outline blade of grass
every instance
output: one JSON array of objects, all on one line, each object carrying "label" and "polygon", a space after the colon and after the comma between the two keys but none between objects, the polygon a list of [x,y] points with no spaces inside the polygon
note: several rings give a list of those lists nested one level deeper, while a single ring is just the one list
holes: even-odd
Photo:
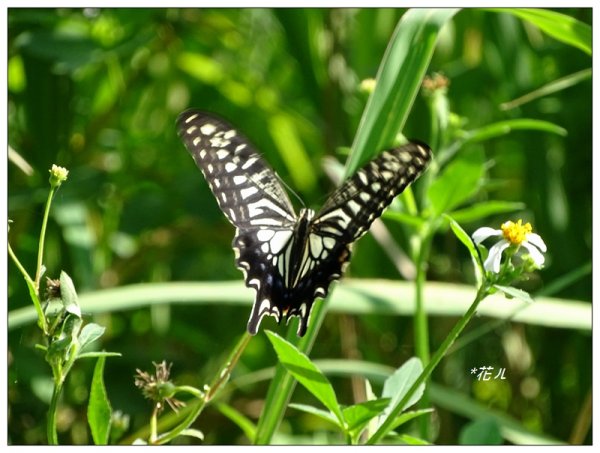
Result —
[{"label": "blade of grass", "polygon": [[433,53],[440,29],[457,13],[458,9],[410,9],[401,18],[386,50],[376,77],[376,86],[368,101],[357,131],[349,158],[346,163],[345,177],[350,176],[358,167],[384,148],[392,145],[396,136],[403,128],[414,100],[418,93],[424,76]]},{"label": "blade of grass", "polygon": [[[240,281],[232,282],[186,282],[151,284],[139,284],[79,294],[80,307],[85,315],[123,311],[158,304],[195,304],[200,305],[217,304],[222,307],[246,305],[249,313],[253,295]],[[411,316],[415,310],[411,301],[414,294],[413,283],[380,279],[345,279],[337,284],[327,303],[317,301],[317,305],[327,305],[334,312],[352,314],[373,314]],[[535,297],[535,303],[528,306],[511,319],[519,322],[550,327],[591,330],[591,303],[576,300],[541,297]],[[474,288],[468,285],[428,282],[425,292],[426,311],[433,316],[458,316],[466,310],[465,300],[473,297]],[[487,297],[478,310],[481,315],[502,319],[513,314],[520,303],[497,295]],[[34,322],[37,318],[35,309],[31,306],[10,311],[8,315],[8,328],[12,330]],[[291,325],[288,330],[295,336],[295,329]],[[311,324],[317,322],[313,312]],[[399,305],[399,300],[408,302]]]},{"label": "blade of grass", "polygon": [[584,80],[592,78],[592,69],[588,68],[553,81],[516,99],[500,104],[500,110],[509,110],[517,107],[537,99],[557,92],[571,87]]},{"label": "blade of grass", "polygon": [[580,49],[589,55],[592,53],[592,30],[590,26],[570,16],[557,12],[544,9],[532,8],[508,8],[504,9],[489,9],[491,11],[511,14],[534,25],[547,34],[557,40]]}]

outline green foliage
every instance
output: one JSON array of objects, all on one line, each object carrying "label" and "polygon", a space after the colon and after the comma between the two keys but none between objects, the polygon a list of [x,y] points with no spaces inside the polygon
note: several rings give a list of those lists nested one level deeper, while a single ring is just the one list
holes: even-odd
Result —
[{"label": "green foliage", "polygon": [[100,356],[97,361],[94,371],[87,414],[89,424],[92,436],[96,445],[107,445],[109,440],[111,416],[112,410],[107,396],[103,378],[105,358]]},{"label": "green foliage", "polygon": [[[390,409],[400,403],[422,371],[422,365],[418,359],[412,358],[388,377],[384,383],[382,397],[345,407],[339,404],[333,387],[330,382],[311,360],[297,349],[293,345],[274,333],[267,331],[267,335],[273,346],[280,362],[296,379],[303,386],[320,402],[329,410],[327,411],[306,404],[289,404],[293,408],[317,416],[337,426],[349,443],[356,444],[364,433],[367,441],[374,430],[382,425],[384,421],[391,420],[392,427],[397,427],[418,416],[425,414],[430,411],[419,411],[397,415],[405,409],[415,404],[423,395],[424,385],[419,386],[418,391],[411,395],[409,399],[397,413],[390,417]],[[369,426],[372,420],[376,422],[372,430]]]},{"label": "green foliage", "polygon": [[[8,434],[10,444],[47,444],[46,409],[53,397],[61,425],[54,440],[77,445],[106,442],[106,411],[89,430],[85,411],[98,402],[101,381],[90,362],[76,359],[122,354],[121,359],[105,361],[104,391],[115,413],[130,415],[131,425],[111,431],[109,443],[149,439],[152,406],[133,386],[135,372],[163,359],[173,363],[173,379],[187,407],[160,414],[155,432],[168,434],[157,442],[222,444],[362,442],[374,433],[386,406],[385,379],[427,342],[436,351],[474,298],[472,259],[481,260],[469,237],[481,225],[496,228],[507,219],[531,221],[548,246],[546,269],[483,300],[466,330],[430,376],[418,405],[392,419],[382,442],[415,444],[500,443],[527,444],[592,443],[585,413],[591,393],[591,288],[592,196],[591,9],[582,9],[266,9],[8,9],[8,211],[10,219],[8,287]],[[389,234],[368,234],[356,245],[348,272],[327,301],[318,302],[306,340],[297,344],[294,325],[280,326],[265,318],[264,327],[288,336],[309,362],[287,351],[285,362],[303,373],[290,374],[271,347],[272,335],[259,334],[243,346],[233,344],[245,328],[253,293],[243,287],[231,248],[232,231],[175,133],[175,117],[188,106],[213,111],[237,126],[308,206],[319,207],[334,186],[321,169],[326,158],[350,172],[385,147],[393,146],[403,136],[422,140],[433,148],[434,160],[424,176],[387,211],[382,220]],[[500,400],[486,400],[468,369],[483,365],[506,367],[511,391]],[[50,196],[54,203],[47,217],[48,170],[53,162],[69,169],[68,180]],[[60,375],[67,367],[69,374],[59,395],[41,389],[49,375],[44,353]],[[43,276],[59,277],[65,295],[46,304]],[[210,402],[191,390],[207,383],[219,389]],[[433,406],[444,429],[427,431]],[[326,405],[303,385],[316,390],[331,389]],[[504,297],[504,293],[531,294],[534,303]],[[377,79],[373,93],[361,91],[361,80]],[[443,85],[421,90],[424,76]],[[362,393],[365,376],[373,385],[373,392]],[[41,332],[53,341],[38,348]],[[238,367],[223,369],[233,358]],[[422,306],[414,301],[420,287]],[[241,355],[226,356],[231,347]]]}]

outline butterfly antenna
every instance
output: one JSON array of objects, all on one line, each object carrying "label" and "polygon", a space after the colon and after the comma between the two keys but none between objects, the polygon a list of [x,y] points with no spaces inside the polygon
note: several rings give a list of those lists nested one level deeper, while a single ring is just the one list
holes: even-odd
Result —
[{"label": "butterfly antenna", "polygon": [[288,192],[289,193],[290,193],[299,201],[303,208],[307,208],[304,202],[300,196],[280,177],[276,172],[275,175],[278,180],[281,184],[281,185],[285,187]]}]

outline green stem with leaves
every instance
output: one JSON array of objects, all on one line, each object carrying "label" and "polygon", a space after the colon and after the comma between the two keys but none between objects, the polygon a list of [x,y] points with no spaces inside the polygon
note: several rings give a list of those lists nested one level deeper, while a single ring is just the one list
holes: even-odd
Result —
[{"label": "green stem with leaves", "polygon": [[467,311],[459,321],[453,328],[442,344],[429,361],[420,375],[402,399],[394,408],[375,433],[368,440],[367,444],[375,444],[387,434],[392,428],[395,420],[415,392],[429,377],[453,344],[456,339],[474,315],[481,301],[490,294],[491,288],[485,281],[478,291],[473,302]]}]

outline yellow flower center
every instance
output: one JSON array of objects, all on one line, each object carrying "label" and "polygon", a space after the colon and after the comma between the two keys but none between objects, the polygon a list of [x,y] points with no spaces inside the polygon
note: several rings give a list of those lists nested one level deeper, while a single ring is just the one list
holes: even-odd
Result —
[{"label": "yellow flower center", "polygon": [[501,225],[501,229],[503,233],[504,238],[512,244],[519,245],[526,240],[528,234],[532,232],[532,227],[529,222],[522,226],[522,220],[520,219],[515,223],[509,220]]}]

